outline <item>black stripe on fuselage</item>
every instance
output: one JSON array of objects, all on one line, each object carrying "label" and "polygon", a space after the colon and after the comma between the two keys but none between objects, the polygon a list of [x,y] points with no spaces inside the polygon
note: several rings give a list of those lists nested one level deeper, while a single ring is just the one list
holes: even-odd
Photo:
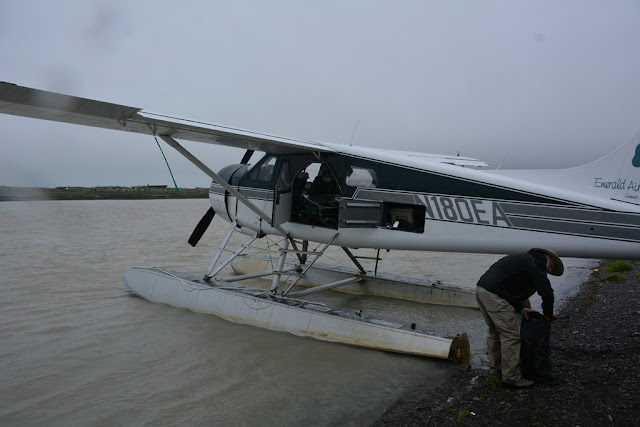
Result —
[{"label": "black stripe on fuselage", "polygon": [[636,242],[640,242],[640,228],[636,227],[621,226],[615,225],[599,224],[592,222],[587,223],[554,219],[523,217],[518,218],[510,217],[511,222],[515,228],[525,230],[549,232],[560,234],[617,240]]},{"label": "black stripe on fuselage", "polygon": [[239,187],[238,190],[241,194],[249,199],[256,199],[269,201],[273,201],[274,197],[274,191],[269,189],[265,189],[248,187]]},{"label": "black stripe on fuselage", "polygon": [[[240,187],[236,189],[244,196],[248,199],[254,199],[272,201],[274,197],[274,190],[248,187]],[[223,187],[216,183],[212,183],[209,192],[215,194],[224,194],[225,192]]]},{"label": "black stripe on fuselage", "polygon": [[355,195],[357,200],[375,200],[383,202],[425,206],[426,220],[462,223],[474,225],[517,229],[587,237],[640,242],[640,214],[620,213],[593,208],[575,207],[568,207],[537,203],[474,198],[440,194],[418,194],[376,189],[359,189]]},{"label": "black stripe on fuselage", "polygon": [[575,208],[553,207],[541,205],[523,204],[500,202],[503,209],[510,217],[526,217],[579,221],[589,223],[614,225],[635,227],[640,223],[640,216],[637,214],[617,212],[595,209]]},{"label": "black stripe on fuselage", "polygon": [[[377,172],[380,181],[377,190],[390,189],[389,191],[400,191],[395,189],[402,188],[404,193],[438,193],[445,188],[449,196],[458,197],[476,197],[486,199],[492,199],[508,201],[520,201],[568,206],[578,206],[589,207],[584,204],[537,193],[499,185],[425,169],[418,167],[405,165],[349,154],[339,154],[348,158],[358,159],[366,163]],[[385,175],[391,177],[389,182],[384,182]],[[342,163],[348,163],[348,161],[343,160]]]}]

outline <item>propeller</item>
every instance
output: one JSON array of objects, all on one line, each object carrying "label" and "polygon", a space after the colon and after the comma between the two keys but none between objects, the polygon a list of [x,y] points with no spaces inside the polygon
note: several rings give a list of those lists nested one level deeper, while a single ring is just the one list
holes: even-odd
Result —
[{"label": "propeller", "polygon": [[211,206],[201,219],[197,225],[189,238],[188,243],[193,247],[195,247],[215,216],[215,212]]},{"label": "propeller", "polygon": [[[193,247],[195,247],[209,226],[215,216],[215,212],[211,206],[201,219],[195,228],[187,242]],[[247,164],[249,160],[254,152],[254,150],[247,150],[244,155],[241,161],[241,164]]]}]

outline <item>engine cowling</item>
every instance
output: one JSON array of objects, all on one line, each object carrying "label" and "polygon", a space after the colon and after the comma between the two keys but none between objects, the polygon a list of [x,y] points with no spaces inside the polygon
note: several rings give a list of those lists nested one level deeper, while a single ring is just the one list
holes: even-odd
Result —
[{"label": "engine cowling", "polygon": [[[228,221],[235,219],[236,213],[236,208],[235,203],[231,206],[229,206],[229,194],[220,184],[212,180],[209,191],[209,197],[211,205],[216,214]],[[233,164],[223,167],[218,173],[219,176],[231,185],[237,187],[239,181],[246,173],[249,167],[247,164]]]}]

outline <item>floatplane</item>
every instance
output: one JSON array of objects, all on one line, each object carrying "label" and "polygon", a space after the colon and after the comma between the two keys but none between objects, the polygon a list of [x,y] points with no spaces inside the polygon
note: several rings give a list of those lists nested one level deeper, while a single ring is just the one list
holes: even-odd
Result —
[{"label": "floatplane", "polygon": [[[483,161],[457,155],[440,155],[303,141],[169,117],[130,107],[29,88],[0,82],[0,113],[143,134],[162,139],[212,179],[209,191],[210,207],[188,240],[195,247],[216,214],[231,224],[203,277],[159,268],[135,268],[125,273],[125,281],[132,292],[148,300],[212,314],[228,320],[309,337],[376,349],[469,362],[469,344],[465,333],[454,337],[436,336],[406,325],[367,317],[303,299],[306,295],[331,289],[408,298],[430,303],[475,306],[474,294],[454,286],[382,277],[377,271],[366,271],[354,249],[371,249],[377,261],[380,249],[506,254],[538,247],[550,248],[567,257],[640,259],[640,133],[609,155],[583,166],[557,170],[490,170]],[[177,140],[216,144],[247,150],[239,162],[215,172],[184,148]],[[247,261],[243,253],[254,241],[268,235],[281,237],[277,250],[265,258]],[[316,262],[330,246],[340,247],[355,267],[349,270],[322,267]],[[243,280],[271,276],[270,287],[258,289],[238,285]],[[232,233],[246,234],[246,240],[234,249],[227,248]],[[222,270],[231,264],[238,274],[220,278]],[[255,151],[264,155],[253,163],[249,163]]]}]

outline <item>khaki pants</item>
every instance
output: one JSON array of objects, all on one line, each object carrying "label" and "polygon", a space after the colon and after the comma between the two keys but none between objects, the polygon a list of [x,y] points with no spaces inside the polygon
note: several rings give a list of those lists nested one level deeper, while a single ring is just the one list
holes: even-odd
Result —
[{"label": "khaki pants", "polygon": [[520,330],[521,314],[515,312],[513,307],[505,300],[481,287],[476,287],[476,296],[479,307],[488,326],[487,341],[489,359],[491,372],[502,372],[502,380],[509,383],[516,383],[522,378],[519,366],[520,358]]}]

